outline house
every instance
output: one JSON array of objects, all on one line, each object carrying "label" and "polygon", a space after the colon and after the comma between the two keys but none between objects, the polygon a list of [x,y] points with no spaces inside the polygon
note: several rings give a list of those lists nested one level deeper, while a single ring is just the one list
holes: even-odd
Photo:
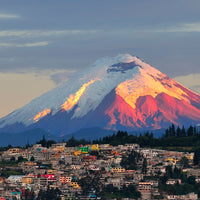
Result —
[{"label": "house", "polygon": [[34,176],[30,177],[32,176],[24,176],[23,178],[22,176],[22,180],[21,178],[22,183],[28,184],[32,184],[33,182]]},{"label": "house", "polygon": [[119,167],[112,167],[111,169],[110,167],[110,172],[113,173],[122,173],[126,171],[125,168]]},{"label": "house", "polygon": [[138,187],[138,191],[141,192],[142,198],[143,199],[152,199],[151,196],[153,195],[151,194],[152,188],[152,183],[150,182],[139,182]]},{"label": "house", "polygon": [[95,156],[84,156],[83,159],[85,161],[96,161],[97,159],[97,157]]},{"label": "house", "polygon": [[63,175],[59,177],[59,182],[63,184],[70,183],[71,181],[71,176]]},{"label": "house", "polygon": [[8,177],[7,180],[8,182],[13,183],[21,183],[21,181],[24,176],[25,175],[12,175]]},{"label": "house", "polygon": [[94,151],[99,151],[99,145],[97,144],[92,144],[91,146],[91,150]]},{"label": "house", "polygon": [[178,183],[181,184],[181,179],[171,179],[167,180],[166,184],[169,185],[174,185]]},{"label": "house", "polygon": [[77,182],[70,182],[70,186],[75,187],[73,188],[81,189],[81,188]]},{"label": "house", "polygon": [[8,150],[9,154],[19,154],[21,151],[21,149],[17,148],[11,148]]},{"label": "house", "polygon": [[182,199],[187,200],[197,200],[198,199],[198,195],[194,193],[190,193],[186,195],[167,195],[166,199],[169,200],[184,200]]},{"label": "house", "polygon": [[54,174],[43,174],[40,176],[48,179],[48,182],[54,182],[56,179]]}]

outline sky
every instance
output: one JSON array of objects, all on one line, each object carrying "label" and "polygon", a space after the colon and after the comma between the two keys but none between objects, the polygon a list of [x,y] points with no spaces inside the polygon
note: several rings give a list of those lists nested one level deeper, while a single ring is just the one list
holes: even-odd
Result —
[{"label": "sky", "polygon": [[166,1],[160,0],[90,0],[48,0],[44,1],[38,0],[0,0],[0,100],[0,118],[30,102],[32,99],[55,87],[60,84],[77,71],[86,68],[102,57],[112,57],[122,53],[127,53],[137,56],[143,60],[175,80],[199,94],[200,92],[200,64],[199,60],[200,46],[200,0],[170,0]]}]

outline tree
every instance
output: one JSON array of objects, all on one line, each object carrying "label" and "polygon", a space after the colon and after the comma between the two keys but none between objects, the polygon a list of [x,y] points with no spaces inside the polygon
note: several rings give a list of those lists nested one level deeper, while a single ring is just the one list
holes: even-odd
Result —
[{"label": "tree", "polygon": [[193,136],[194,132],[193,128],[194,127],[190,126],[187,131],[187,135],[189,136]]},{"label": "tree", "polygon": [[137,163],[138,161],[141,157],[141,155],[137,152],[133,150],[128,156],[123,155],[122,158],[120,165],[126,169],[135,170],[138,168]]},{"label": "tree", "polygon": [[172,136],[175,136],[176,134],[175,127],[173,123],[171,127],[171,132]]},{"label": "tree", "polygon": [[173,170],[172,178],[178,179],[179,177],[180,179],[181,170],[182,169],[178,168],[175,164],[175,166]]},{"label": "tree", "polygon": [[182,136],[185,137],[186,136],[186,132],[184,127],[183,125],[181,132],[182,132]]},{"label": "tree", "polygon": [[15,162],[15,157],[13,155],[10,159],[11,162]]},{"label": "tree", "polygon": [[187,158],[185,156],[181,158],[180,163],[183,168],[187,168],[189,166],[189,162]]},{"label": "tree", "polygon": [[142,173],[145,174],[147,173],[147,160],[148,159],[144,158],[142,168]]},{"label": "tree", "polygon": [[167,128],[165,131],[165,137],[169,137],[169,130]]},{"label": "tree", "polygon": [[75,147],[77,143],[77,141],[74,137],[73,135],[68,141],[67,140],[66,146],[71,147]]},{"label": "tree", "polygon": [[30,159],[31,162],[34,162],[35,160],[34,156],[33,155]]},{"label": "tree", "polygon": [[176,131],[176,135],[177,137],[181,137],[182,135],[180,127],[178,126]]},{"label": "tree", "polygon": [[17,161],[20,162],[21,162],[25,159],[21,156],[19,156]]},{"label": "tree", "polygon": [[172,166],[171,165],[167,165],[169,166],[166,166],[166,175],[168,178],[172,178],[173,174]]},{"label": "tree", "polygon": [[195,165],[199,165],[200,163],[200,148],[196,149],[194,153],[193,164]]},{"label": "tree", "polygon": [[141,197],[141,193],[137,191],[134,185],[132,184],[128,185],[128,188],[125,184],[121,189],[119,189],[116,187],[115,187],[111,184],[107,185],[106,185],[103,189],[101,193],[102,200],[103,199],[109,199],[113,198],[118,199],[126,198],[137,199]]},{"label": "tree", "polygon": [[61,200],[60,196],[61,194],[61,192],[58,188],[54,189],[53,188],[51,189],[48,187],[46,191],[41,190],[39,191],[37,200]]},{"label": "tree", "polygon": [[37,143],[42,145],[42,147],[46,147],[47,145],[47,141],[45,137],[45,135],[44,134],[42,140],[41,140],[38,142]]},{"label": "tree", "polygon": [[101,185],[100,182],[100,178],[99,174],[93,174],[95,175],[90,175],[89,177],[89,175],[85,177],[80,179],[79,181],[78,179],[78,183],[81,187],[83,194],[85,195],[89,194],[89,193],[92,189],[96,191],[96,193],[99,193]]},{"label": "tree", "polygon": [[196,181],[195,182],[195,177],[193,176],[189,176],[187,179],[187,183],[193,185],[195,185]]}]

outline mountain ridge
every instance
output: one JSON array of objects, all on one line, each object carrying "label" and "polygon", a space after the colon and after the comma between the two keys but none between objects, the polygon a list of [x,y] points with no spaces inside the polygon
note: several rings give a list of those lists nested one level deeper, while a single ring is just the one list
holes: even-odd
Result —
[{"label": "mountain ridge", "polygon": [[28,104],[7,116],[0,119],[0,132],[11,130],[17,132],[34,128],[41,128],[56,135],[66,135],[79,130],[94,127],[98,127],[111,130],[126,130],[130,131],[140,129],[155,129],[166,128],[172,123],[177,125],[190,124],[194,125],[200,122],[200,95],[189,90],[158,70],[136,57],[128,54],[121,54],[112,58],[105,58],[98,60],[86,70],[78,72],[65,83],[33,100]]}]

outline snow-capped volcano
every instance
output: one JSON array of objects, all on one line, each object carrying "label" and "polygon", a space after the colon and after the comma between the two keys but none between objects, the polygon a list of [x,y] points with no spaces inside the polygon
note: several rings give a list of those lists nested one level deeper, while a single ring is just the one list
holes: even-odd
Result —
[{"label": "snow-capped volcano", "polygon": [[111,58],[103,58],[97,61],[86,70],[77,72],[67,81],[58,87],[33,100],[28,104],[5,117],[0,120],[0,129],[5,131],[19,131],[27,129],[39,127],[58,135],[71,133],[79,130],[83,128],[98,127],[115,130],[119,129],[128,130],[134,130],[139,128],[154,129],[163,128],[172,123],[179,125],[187,125],[199,123],[200,119],[200,96],[192,92],[179,84],[148,64],[134,56],[128,54],[124,54]]}]

